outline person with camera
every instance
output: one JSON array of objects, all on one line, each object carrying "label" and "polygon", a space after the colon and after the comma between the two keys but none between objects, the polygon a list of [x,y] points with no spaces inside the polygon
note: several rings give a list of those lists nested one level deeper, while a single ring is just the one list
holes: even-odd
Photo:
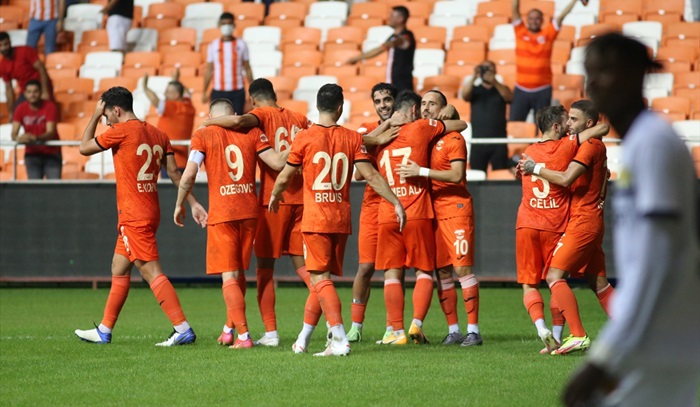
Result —
[{"label": "person with camera", "polygon": [[[474,74],[465,84],[461,93],[462,99],[471,103],[471,122],[473,138],[506,138],[506,104],[511,102],[513,95],[510,89],[496,79],[496,65],[491,61],[485,61],[475,67]],[[486,171],[490,161],[493,170],[500,169],[505,169],[509,167],[507,148],[506,144],[472,144],[469,157],[471,169]]]}]

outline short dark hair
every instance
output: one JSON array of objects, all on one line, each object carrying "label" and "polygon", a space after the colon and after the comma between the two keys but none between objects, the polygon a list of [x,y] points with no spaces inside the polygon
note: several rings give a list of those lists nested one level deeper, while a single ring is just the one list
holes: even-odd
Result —
[{"label": "short dark hair", "polygon": [[330,83],[322,86],[317,93],[317,107],[319,111],[326,112],[334,112],[338,107],[342,105],[344,100],[343,89],[339,85]]},{"label": "short dark hair", "polygon": [[373,86],[371,90],[371,95],[370,95],[373,100],[374,96],[374,93],[378,91],[385,91],[389,93],[393,99],[396,99],[398,93],[398,89],[393,85],[388,83],[382,82],[380,82]]},{"label": "short dark hair", "polygon": [[265,100],[269,100],[276,101],[277,98],[272,82],[267,79],[263,78],[259,78],[252,81],[249,87],[249,95],[257,99]]},{"label": "short dark hair", "polygon": [[233,112],[239,114],[243,113],[241,112],[235,112],[235,110],[232,103],[229,99],[219,98],[211,101],[209,107],[210,111],[214,108],[221,105],[225,105]]},{"label": "short dark hair", "polygon": [[105,104],[105,108],[111,108],[116,106],[127,112],[133,112],[133,96],[131,92],[127,89],[119,86],[110,88],[102,94],[101,99]]},{"label": "short dark hair", "polygon": [[40,90],[42,89],[42,85],[40,81],[35,79],[31,79],[33,80],[29,80],[25,85],[25,89],[29,86],[37,86]]},{"label": "short dark hair", "polygon": [[394,110],[397,111],[401,110],[405,108],[411,108],[414,106],[420,106],[421,102],[421,96],[412,91],[408,90],[402,90],[398,95],[395,100],[394,105]]},{"label": "short dark hair", "polygon": [[168,86],[174,86],[177,90],[179,94],[179,97],[182,97],[184,94],[185,88],[183,84],[181,82],[177,81],[172,81],[168,83]]},{"label": "short dark hair", "polygon": [[586,55],[597,54],[607,61],[611,61],[618,66],[621,71],[630,73],[634,76],[643,78],[644,74],[650,72],[656,72],[662,69],[662,65],[651,57],[649,51],[645,45],[635,39],[627,37],[617,32],[614,32],[595,37],[587,46],[586,51]]},{"label": "short dark hair", "polygon": [[397,12],[404,18],[404,22],[406,22],[410,16],[410,13],[407,7],[403,6],[395,6],[391,8],[393,9],[392,10]]},{"label": "short dark hair", "polygon": [[576,109],[581,111],[585,116],[586,120],[591,119],[593,120],[593,125],[597,124],[599,117],[599,112],[597,108],[593,102],[587,99],[584,99],[573,102],[570,109]]},{"label": "short dark hair", "polygon": [[447,105],[447,99],[445,95],[440,91],[436,89],[432,89],[427,91],[426,94],[431,92],[434,93],[438,94],[439,100],[439,101],[443,107]]},{"label": "short dark hair", "polygon": [[550,130],[554,124],[559,123],[562,115],[567,115],[566,109],[563,106],[560,105],[556,106],[547,106],[542,108],[536,113],[535,120],[540,131],[544,133]]},{"label": "short dark hair", "polygon": [[10,38],[10,37],[8,33],[4,31],[0,31],[0,41],[8,40],[9,42]]},{"label": "short dark hair", "polygon": [[219,20],[219,21],[227,19],[230,19],[235,21],[234,15],[232,13],[228,12],[224,12],[220,15]]}]

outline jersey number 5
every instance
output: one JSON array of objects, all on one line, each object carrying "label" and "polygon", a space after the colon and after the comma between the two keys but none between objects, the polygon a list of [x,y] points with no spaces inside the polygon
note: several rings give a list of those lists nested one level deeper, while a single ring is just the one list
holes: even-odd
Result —
[{"label": "jersey number 5", "polygon": [[[312,162],[315,164],[319,164],[323,160],[323,166],[320,171],[313,184],[312,189],[317,191],[328,190],[332,189],[337,191],[342,189],[347,181],[349,168],[349,160],[346,154],[341,152],[335,154],[332,158],[327,152],[319,151],[313,157]],[[331,173],[331,182],[324,182],[329,173]],[[339,162],[342,166],[338,175],[338,167]]]},{"label": "jersey number 5", "polygon": [[[532,188],[533,193],[537,198],[542,199],[546,198],[549,194],[550,190],[550,186],[549,182],[545,179],[538,176],[532,173],[531,178],[531,182],[536,183],[539,179],[543,184],[543,188],[541,191],[539,188],[535,187]],[[546,164],[542,163],[537,163],[544,168]]]},{"label": "jersey number 5", "polygon": [[157,145],[151,146],[145,143],[138,146],[136,153],[139,156],[146,154],[146,161],[140,169],[137,175],[137,181],[152,181],[154,178],[154,173],[157,173],[157,171],[153,172],[147,172],[152,163],[153,155],[157,155],[156,160],[156,165],[159,170],[161,166],[161,161],[163,157],[163,150],[161,146]]}]

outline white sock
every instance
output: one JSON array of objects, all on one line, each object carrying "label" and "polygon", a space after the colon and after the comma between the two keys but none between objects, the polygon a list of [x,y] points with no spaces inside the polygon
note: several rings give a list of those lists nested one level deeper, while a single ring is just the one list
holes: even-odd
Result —
[{"label": "white sock", "polygon": [[299,335],[298,336],[299,339],[306,340],[310,337],[316,327],[315,326],[304,323],[301,331]]},{"label": "white sock", "polygon": [[460,333],[459,326],[458,324],[448,325],[448,333]]},{"label": "white sock", "polygon": [[186,331],[190,329],[190,326],[187,321],[184,321],[183,323],[174,327],[175,331],[181,334],[186,332]]},{"label": "white sock", "polygon": [[535,325],[538,331],[538,332],[542,330],[548,330],[548,329],[544,320],[540,318],[535,321]]},{"label": "white sock", "polygon": [[364,324],[360,323],[352,322],[352,326],[357,328],[361,330],[363,325]]},{"label": "white sock", "polygon": [[238,337],[239,340],[244,341],[249,339],[249,333],[247,332],[243,334],[239,334]]},{"label": "white sock", "polygon": [[224,325],[223,330],[223,332],[228,333],[232,333],[234,330],[234,328],[232,328],[226,325]]},{"label": "white sock", "polygon": [[404,330],[402,328],[401,330],[397,330],[393,332],[396,337],[397,337],[404,334]]},{"label": "white sock", "polygon": [[112,331],[112,329],[107,327],[102,324],[101,323],[98,327],[99,331],[103,333],[111,333]]},{"label": "white sock", "polygon": [[562,325],[553,325],[552,331],[553,333],[554,338],[558,341],[557,342],[561,343],[562,339],[562,335],[564,326]]},{"label": "white sock", "polygon": [[467,333],[474,333],[479,334],[479,329],[478,324],[468,324],[467,329]]},{"label": "white sock", "polygon": [[330,328],[334,338],[338,338],[342,340],[346,340],[346,335],[343,324],[339,324]]},{"label": "white sock", "polygon": [[271,339],[278,338],[278,334],[276,330],[272,331],[270,331],[265,333],[265,336],[269,339]]},{"label": "white sock", "polygon": [[389,326],[386,327],[386,331],[393,331],[393,327],[389,325]]},{"label": "white sock", "polygon": [[419,328],[422,327],[422,321],[417,319],[413,319],[412,322],[418,326]]}]

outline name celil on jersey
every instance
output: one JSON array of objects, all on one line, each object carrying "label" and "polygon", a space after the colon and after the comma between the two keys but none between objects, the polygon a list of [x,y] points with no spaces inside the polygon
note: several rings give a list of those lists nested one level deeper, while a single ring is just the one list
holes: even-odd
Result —
[{"label": "name celil on jersey", "polygon": [[342,193],[338,192],[333,193],[329,192],[316,192],[315,195],[315,201],[316,203],[327,202],[337,202],[339,203],[343,201],[342,197]]},{"label": "name celil on jersey", "polygon": [[424,188],[411,185],[407,187],[403,186],[397,187],[393,187],[391,188],[394,193],[397,197],[407,196],[420,194],[423,190],[423,189]]},{"label": "name celil on jersey", "polygon": [[531,198],[529,204],[530,202],[531,207],[539,209],[553,209],[561,207],[554,198],[547,198],[543,199],[539,198]]},{"label": "name celil on jersey", "polygon": [[154,182],[137,182],[137,188],[139,193],[148,193],[157,192],[157,184]]},{"label": "name celil on jersey", "polygon": [[239,194],[244,193],[255,193],[255,186],[252,182],[247,184],[232,184],[224,185],[220,187],[220,194],[223,196]]}]

